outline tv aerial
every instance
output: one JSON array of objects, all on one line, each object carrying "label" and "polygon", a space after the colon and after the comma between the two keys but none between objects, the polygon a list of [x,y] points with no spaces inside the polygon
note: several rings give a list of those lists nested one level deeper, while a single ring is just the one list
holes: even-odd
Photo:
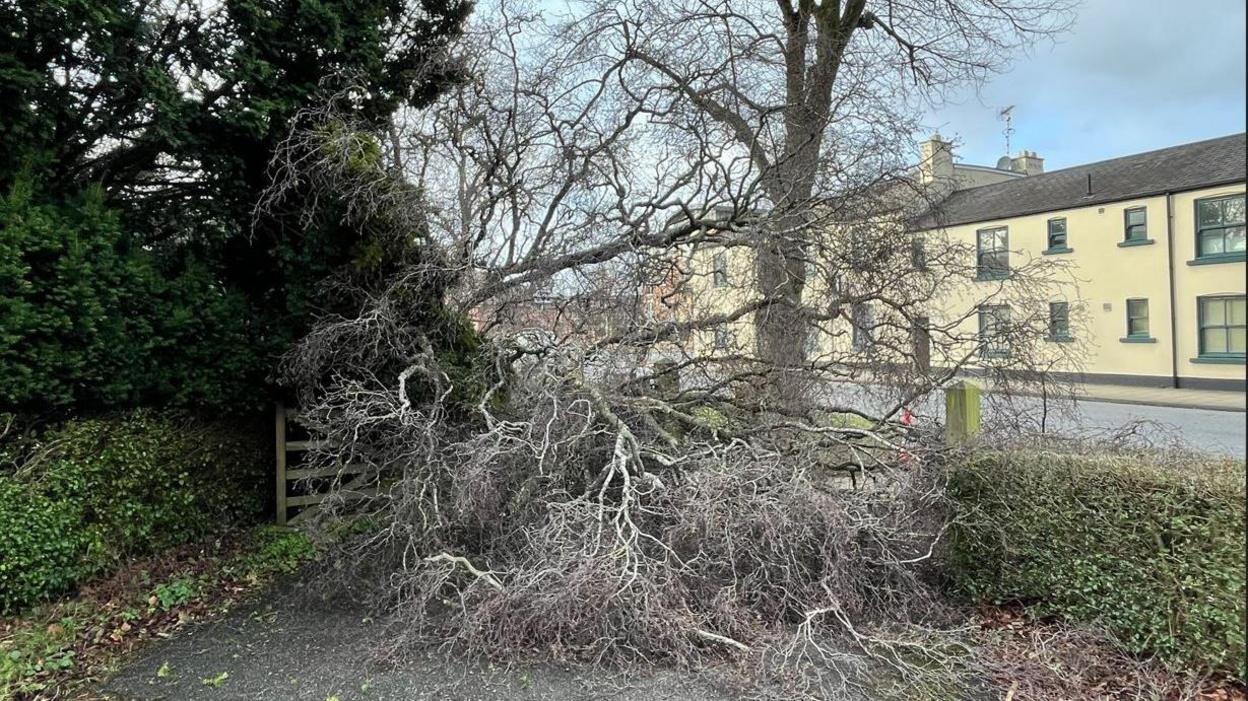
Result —
[{"label": "tv aerial", "polygon": [[1010,140],[1012,135],[1015,131],[1012,127],[1012,112],[1015,107],[1013,104],[1002,109],[998,113],[997,118],[1005,122],[1005,127],[1002,133],[1005,138],[1005,153],[1007,157],[1011,153],[1010,146]]}]

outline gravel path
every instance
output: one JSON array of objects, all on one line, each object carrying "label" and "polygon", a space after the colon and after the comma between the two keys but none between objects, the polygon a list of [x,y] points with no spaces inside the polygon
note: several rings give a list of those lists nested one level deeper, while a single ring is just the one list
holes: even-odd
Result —
[{"label": "gravel path", "polygon": [[146,647],[99,690],[105,698],[129,701],[344,701],[405,701],[455,699],[478,701],[528,700],[699,701],[735,698],[727,690],[714,687],[708,680],[677,671],[615,675],[573,666],[549,665],[503,668],[430,654],[418,654],[396,665],[380,666],[370,662],[370,653],[381,645],[382,628],[357,612],[338,609],[315,609],[290,598],[241,608],[219,621],[195,624],[174,637]]}]

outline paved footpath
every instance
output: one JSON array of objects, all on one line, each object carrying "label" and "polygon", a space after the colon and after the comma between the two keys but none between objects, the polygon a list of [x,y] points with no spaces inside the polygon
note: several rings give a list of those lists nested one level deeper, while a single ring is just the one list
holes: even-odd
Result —
[{"label": "paved footpath", "polygon": [[[1140,438],[1156,444],[1176,444],[1198,451],[1243,458],[1246,454],[1245,393],[1129,387],[1104,385],[1083,385],[1079,393],[1080,400],[1074,404],[1059,401],[1051,405],[1046,427],[1050,430],[1059,430],[1071,435],[1103,435],[1142,423],[1147,425],[1137,427]],[[880,385],[853,385],[844,383],[833,386],[834,402],[875,412],[892,406],[896,399],[896,390]],[[1020,410],[1035,423],[1044,412],[1044,403],[1037,397],[1022,396],[1008,400],[1012,412],[998,405],[1006,401],[1001,396],[993,397],[988,394],[984,401],[984,419],[988,421]],[[912,407],[921,422],[944,422],[944,402],[938,392]]]},{"label": "paved footpath", "polygon": [[306,605],[289,596],[284,600],[271,600],[238,610],[219,621],[194,624],[170,639],[152,643],[134,657],[98,691],[106,698],[121,701],[414,701],[434,700],[513,701],[706,701],[737,698],[700,677],[674,671],[630,672],[626,677],[565,665],[549,664],[510,668],[447,658],[437,654],[415,654],[396,664],[380,665],[372,661],[387,642],[380,627],[357,611]]},{"label": "paved footpath", "polygon": [[1145,405],[1178,408],[1191,408],[1218,411],[1232,411],[1245,412],[1246,392],[1161,388],[1132,387],[1113,385],[1090,385],[1081,387],[1081,398],[1090,401]]}]

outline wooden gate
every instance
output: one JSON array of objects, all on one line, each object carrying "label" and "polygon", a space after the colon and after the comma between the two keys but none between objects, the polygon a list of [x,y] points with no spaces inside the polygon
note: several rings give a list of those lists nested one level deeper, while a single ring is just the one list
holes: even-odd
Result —
[{"label": "wooden gate", "polygon": [[295,525],[315,512],[320,504],[331,497],[358,500],[379,495],[376,470],[365,464],[341,464],[332,466],[300,467],[304,457],[309,451],[325,446],[323,442],[312,438],[298,422],[299,410],[277,403],[275,410],[276,448],[275,510],[277,525]]}]

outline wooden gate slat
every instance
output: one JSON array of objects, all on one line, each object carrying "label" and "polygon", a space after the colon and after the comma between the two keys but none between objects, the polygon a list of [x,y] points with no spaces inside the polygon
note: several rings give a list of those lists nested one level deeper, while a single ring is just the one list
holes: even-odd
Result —
[{"label": "wooden gate slat", "polygon": [[364,473],[370,470],[370,466],[361,464],[344,465],[318,468],[308,468],[286,469],[286,480],[293,481],[311,478],[339,476]]}]

